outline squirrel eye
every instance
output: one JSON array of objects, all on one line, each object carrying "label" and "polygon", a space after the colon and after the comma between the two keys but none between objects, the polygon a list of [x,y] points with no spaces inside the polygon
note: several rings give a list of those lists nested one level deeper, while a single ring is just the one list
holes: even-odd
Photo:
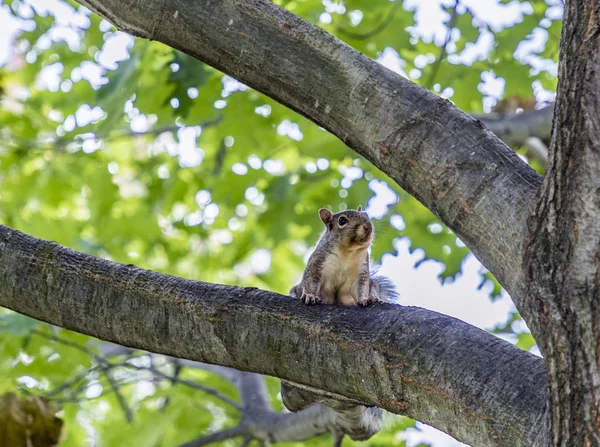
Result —
[{"label": "squirrel eye", "polygon": [[340,216],[338,220],[338,224],[341,228],[341,226],[345,226],[348,222],[348,219],[344,216]]}]

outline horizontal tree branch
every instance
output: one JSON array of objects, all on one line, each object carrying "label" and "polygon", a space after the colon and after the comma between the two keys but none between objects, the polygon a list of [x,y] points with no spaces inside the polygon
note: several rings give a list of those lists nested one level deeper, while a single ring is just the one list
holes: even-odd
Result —
[{"label": "horizontal tree branch", "polygon": [[129,2],[118,0],[77,0],[120,28],[134,35],[160,41],[191,55],[234,77],[296,111],[333,133],[350,147],[370,161],[418,199],[452,229],[495,276],[517,302],[525,298],[522,270],[514,267],[522,262],[525,220],[531,213],[541,178],[512,151],[478,121],[456,108],[450,103],[389,70],[317,27],[266,0],[188,0]]},{"label": "horizontal tree branch", "polygon": [[549,141],[551,136],[552,123],[554,112],[554,103],[538,110],[530,110],[516,114],[500,115],[494,116],[493,114],[483,115],[476,115],[475,118],[479,119],[489,129],[509,146],[519,145],[523,145],[528,138],[532,137],[536,137],[542,140]]},{"label": "horizontal tree branch", "polygon": [[262,290],[196,282],[120,264],[76,252],[55,243],[34,238],[0,225],[0,305],[46,322],[133,348],[269,375],[328,392],[334,398],[368,406],[376,406],[426,422],[469,444],[480,446],[527,446],[544,445],[548,433],[546,373],[542,359],[522,351],[504,341],[459,320],[422,309],[388,304],[365,308],[329,306],[304,306],[300,301]]}]

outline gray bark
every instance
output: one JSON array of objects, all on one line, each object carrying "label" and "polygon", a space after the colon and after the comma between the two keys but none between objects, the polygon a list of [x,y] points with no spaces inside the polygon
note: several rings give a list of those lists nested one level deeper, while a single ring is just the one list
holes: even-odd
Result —
[{"label": "gray bark", "polygon": [[330,306],[308,307],[297,300],[261,290],[195,282],[119,264],[90,256],[0,226],[0,305],[47,322],[122,345],[181,358],[222,365],[281,378],[297,384],[322,390],[336,400],[368,406],[376,406],[421,420],[449,433],[467,443],[483,447],[544,445],[548,432],[546,372],[542,360],[459,320],[422,309],[388,304],[365,308]]},{"label": "gray bark", "polygon": [[522,271],[513,267],[522,261],[526,218],[532,212],[541,178],[482,124],[444,100],[388,70],[322,30],[266,0],[237,0],[209,1],[188,0],[129,2],[118,0],[78,0],[122,30],[137,36],[158,40],[185,52],[234,77],[305,116],[336,135],[350,147],[370,161],[423,203],[458,235],[515,299],[521,299],[525,284]]},{"label": "gray bark", "polygon": [[[320,404],[314,405],[307,409],[296,413],[280,413],[274,412],[270,403],[263,375],[239,371],[230,368],[189,361],[174,360],[191,368],[205,369],[220,375],[235,384],[239,391],[242,404],[242,420],[236,427],[208,435],[200,437],[181,446],[182,447],[196,447],[235,437],[244,437],[247,442],[254,440],[262,441],[263,445],[276,442],[301,442],[326,433],[336,434],[340,430],[352,433],[358,425],[354,421],[347,421],[345,412],[338,412]],[[376,432],[381,428],[378,425]]]},{"label": "gray bark", "polygon": [[524,267],[528,273],[530,302],[522,309],[546,359],[550,383],[552,433],[551,446],[578,446],[600,446],[600,287],[600,21],[600,5],[598,1],[572,1],[565,3],[565,15],[560,49],[559,78],[553,134],[547,174],[539,194],[539,201],[532,220]]},{"label": "gray bark", "polygon": [[519,145],[523,145],[528,138],[533,137],[546,141],[550,141],[554,109],[554,105],[552,104],[538,110],[530,110],[517,114],[495,116],[492,114],[488,115],[476,116],[480,121],[509,146]]}]

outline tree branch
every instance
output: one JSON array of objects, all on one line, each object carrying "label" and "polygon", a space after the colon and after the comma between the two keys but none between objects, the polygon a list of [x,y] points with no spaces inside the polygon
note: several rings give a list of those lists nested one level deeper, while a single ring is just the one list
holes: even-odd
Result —
[{"label": "tree branch", "polygon": [[522,292],[525,285],[522,271],[513,267],[522,261],[525,221],[532,211],[541,178],[478,121],[457,109],[449,102],[399,76],[320,29],[284,10],[268,0],[224,0],[219,2],[191,0],[124,2],[120,0],[78,0],[124,31],[137,36],[158,40],[197,58],[277,100],[328,130],[375,165],[426,206],[452,229],[494,275],[517,302],[527,299]]},{"label": "tree branch", "polygon": [[234,401],[216,390],[212,388],[203,385],[197,382],[183,379],[164,373],[156,368],[152,367],[137,366],[137,365],[130,363],[125,363],[120,366],[135,369],[148,371],[160,378],[171,381],[173,383],[181,384],[192,388],[200,390],[222,401],[238,411],[242,411],[242,407]]},{"label": "tree branch", "polygon": [[401,8],[402,4],[401,2],[396,2],[389,10],[386,16],[376,27],[369,31],[364,33],[357,33],[349,30],[342,27],[337,27],[337,32],[350,38],[358,40],[366,40],[372,38],[376,36],[383,31],[384,31],[387,26],[391,24],[394,19],[397,10]]},{"label": "tree branch", "polygon": [[238,425],[238,426],[222,431],[198,438],[188,443],[182,445],[179,447],[199,447],[203,446],[220,441],[223,441],[237,437],[246,436],[246,430],[244,426]]},{"label": "tree branch", "polygon": [[365,308],[329,306],[307,307],[297,300],[261,290],[196,282],[120,264],[86,255],[24,234],[0,225],[0,305],[53,324],[127,346],[178,357],[227,366],[280,378],[329,393],[330,397],[368,406],[376,406],[426,422],[470,444],[481,446],[542,446],[547,436],[547,380],[542,360],[459,320],[422,309],[388,304]]},{"label": "tree branch", "polygon": [[452,31],[456,22],[458,15],[457,7],[458,9],[459,0],[455,0],[452,13],[449,20],[447,27],[447,34],[444,43],[440,49],[440,53],[437,58],[431,70],[430,75],[424,85],[427,89],[431,89],[433,86],[438,72],[441,65],[445,58],[447,53],[447,49],[451,39],[452,35]]},{"label": "tree branch", "polygon": [[493,114],[481,115],[475,115],[475,118],[480,120],[489,129],[509,146],[519,145],[523,145],[529,137],[536,137],[542,140],[549,141],[551,134],[552,122],[554,111],[554,103],[538,110],[530,110],[515,114],[495,116]]}]

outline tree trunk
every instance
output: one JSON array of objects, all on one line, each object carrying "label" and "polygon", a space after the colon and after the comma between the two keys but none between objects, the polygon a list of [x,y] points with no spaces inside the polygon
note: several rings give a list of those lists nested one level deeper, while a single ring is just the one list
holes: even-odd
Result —
[{"label": "tree trunk", "polygon": [[600,3],[596,1],[566,1],[559,70],[559,82],[548,171],[539,194],[539,202],[532,220],[524,268],[528,271],[530,300],[522,312],[534,334],[546,361],[550,382],[552,446],[600,446],[600,440],[600,222]]}]

